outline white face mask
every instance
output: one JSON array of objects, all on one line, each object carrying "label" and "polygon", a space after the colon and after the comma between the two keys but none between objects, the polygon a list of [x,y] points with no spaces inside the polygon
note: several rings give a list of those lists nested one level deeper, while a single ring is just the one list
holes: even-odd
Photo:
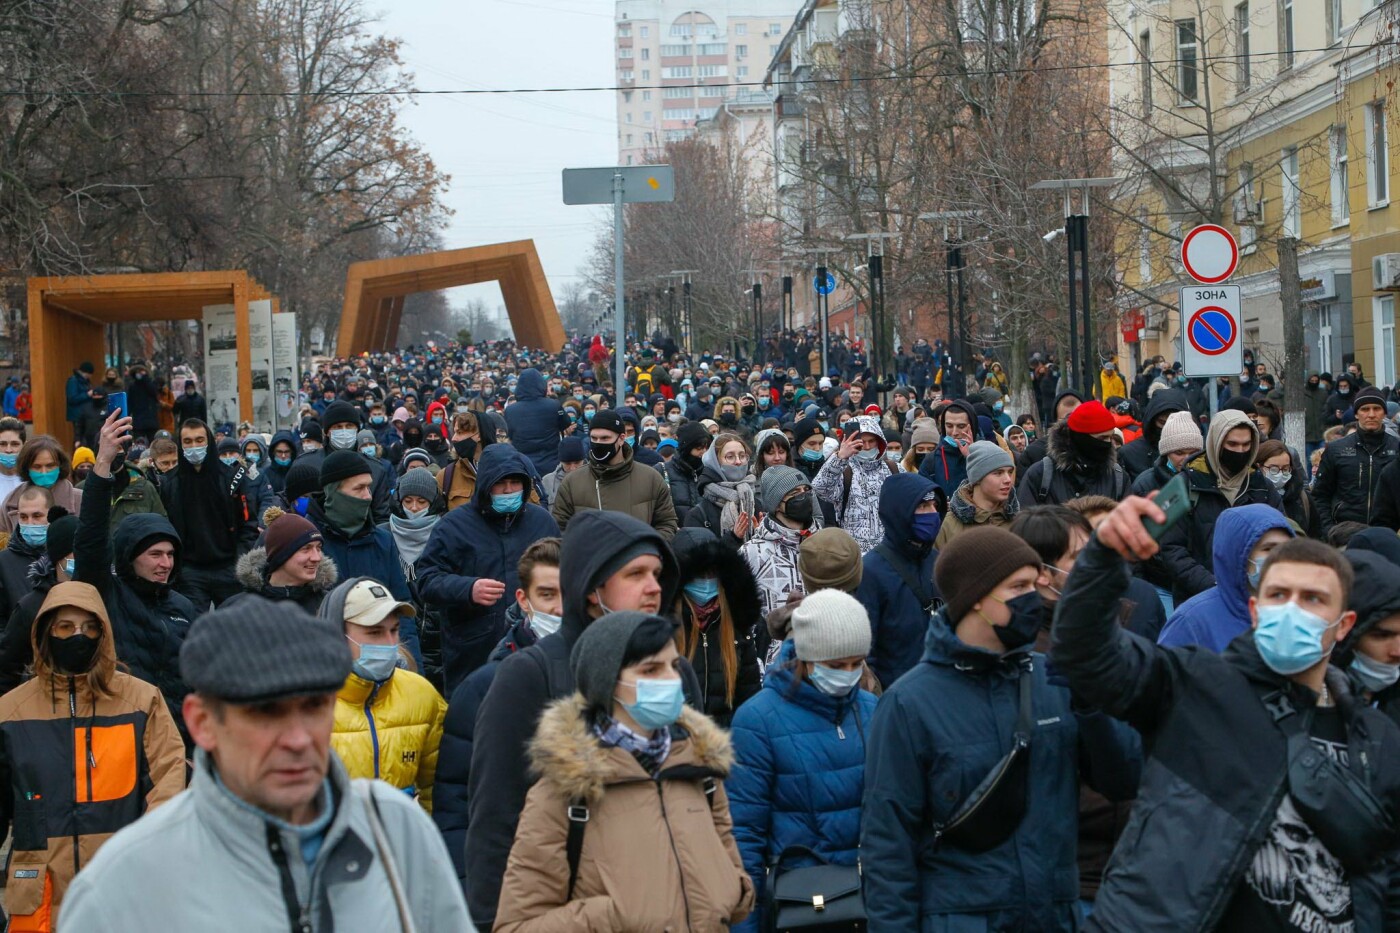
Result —
[{"label": "white face mask", "polygon": [[562,623],[561,616],[545,613],[534,609],[527,599],[527,607],[529,611],[529,621],[531,630],[541,639],[553,634],[558,631]]},{"label": "white face mask", "polygon": [[1390,687],[1400,680],[1400,665],[1377,661],[1358,651],[1354,656],[1350,666],[1351,671],[1370,692],[1375,693]]}]

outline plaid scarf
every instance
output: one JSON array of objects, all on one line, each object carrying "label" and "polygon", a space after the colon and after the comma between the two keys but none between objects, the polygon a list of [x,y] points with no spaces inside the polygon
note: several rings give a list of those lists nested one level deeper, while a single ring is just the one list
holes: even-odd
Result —
[{"label": "plaid scarf", "polygon": [[656,776],[669,754],[672,740],[669,728],[658,729],[652,736],[643,736],[618,722],[605,713],[599,713],[592,730],[605,747],[618,747],[630,753],[652,777]]}]

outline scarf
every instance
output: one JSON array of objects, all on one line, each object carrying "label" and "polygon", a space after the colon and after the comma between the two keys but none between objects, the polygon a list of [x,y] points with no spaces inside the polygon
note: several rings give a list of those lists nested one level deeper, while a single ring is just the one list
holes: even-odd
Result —
[{"label": "scarf", "polygon": [[1260,443],[1258,433],[1252,421],[1244,412],[1233,410],[1217,412],[1210,422],[1205,443],[1207,463],[1215,475],[1217,487],[1232,506],[1248,484],[1253,469],[1247,467],[1233,475],[1227,475],[1219,457],[1225,436],[1234,428],[1247,427],[1251,430],[1252,438],[1249,460],[1253,461]]},{"label": "scarf", "polygon": [[599,713],[593,731],[605,747],[617,747],[629,752],[653,778],[659,771],[669,754],[672,742],[669,728],[658,729],[652,736],[643,736],[618,722],[606,713]]},{"label": "scarf", "polygon": [[[754,490],[757,482],[751,473],[738,482],[718,481],[709,483],[704,489],[702,497],[721,507],[721,533],[732,533],[739,513],[744,512],[755,515]],[[754,529],[751,522],[750,535]]]},{"label": "scarf", "polygon": [[701,631],[707,630],[710,625],[719,618],[721,603],[717,597],[704,605],[698,605],[687,597],[687,601],[690,605],[691,613],[697,628]]},{"label": "scarf", "polygon": [[401,517],[396,514],[391,514],[389,519],[390,527],[403,562],[409,565],[414,564],[421,555],[428,541],[432,531],[441,516],[432,514],[425,514],[416,518]]}]

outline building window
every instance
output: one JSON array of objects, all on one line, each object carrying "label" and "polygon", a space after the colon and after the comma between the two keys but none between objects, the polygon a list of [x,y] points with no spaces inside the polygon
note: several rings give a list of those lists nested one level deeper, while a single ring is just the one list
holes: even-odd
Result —
[{"label": "building window", "polygon": [[727,45],[721,41],[717,43],[702,43],[697,46],[697,54],[704,56],[722,56],[727,54]]},{"label": "building window", "polygon": [[1319,304],[1317,310],[1318,334],[1318,348],[1319,360],[1316,368],[1325,371],[1331,371],[1333,340],[1332,307],[1327,304]]},{"label": "building window", "polygon": [[646,61],[650,59],[650,48],[641,48],[641,60]]},{"label": "building window", "polygon": [[648,131],[645,135],[645,141],[647,145],[651,145],[654,140],[654,133]]},{"label": "building window", "polygon": [[626,123],[630,125],[633,121],[633,114],[630,112],[626,112],[624,118]]},{"label": "building window", "polygon": [[618,27],[618,37],[625,38],[631,37],[632,34],[630,25],[624,25]]},{"label": "building window", "polygon": [[1193,18],[1175,21],[1176,38],[1177,88],[1179,99],[1182,103],[1195,103],[1198,95],[1198,50],[1196,22]]},{"label": "building window", "polygon": [[1280,66],[1282,70],[1294,67],[1295,39],[1293,0],[1279,0],[1279,36]]},{"label": "building window", "polygon": [[1152,88],[1153,64],[1151,58],[1151,30],[1145,30],[1140,34],[1138,44],[1140,71],[1140,93],[1144,117],[1150,117],[1152,109]]},{"label": "building window", "polygon": [[661,55],[665,57],[689,56],[693,47],[688,44],[663,44],[661,47]]},{"label": "building window", "polygon": [[649,26],[645,25],[639,26],[639,38],[645,39],[649,37]]},{"label": "building window", "polygon": [[652,100],[652,94],[651,90],[644,90],[642,93],[642,97],[643,103]]},{"label": "building window", "polygon": [[739,44],[734,47],[736,56],[742,58],[746,56],[748,51],[746,44]]},{"label": "building window", "polygon": [[1349,222],[1349,192],[1348,143],[1346,126],[1332,126],[1329,136],[1329,151],[1331,202],[1331,217],[1334,226]]},{"label": "building window", "polygon": [[738,78],[747,78],[749,74],[749,69],[746,65],[736,66],[735,75]]},{"label": "building window", "polygon": [[1342,0],[1325,0],[1327,45],[1334,44],[1339,41],[1344,24],[1342,5]]},{"label": "building window", "polygon": [[742,36],[747,34],[747,23],[736,23],[734,27],[734,34],[737,35]]},{"label": "building window", "polygon": [[1148,208],[1140,207],[1137,212],[1138,230],[1138,264],[1139,282],[1144,285],[1150,283],[1152,277],[1151,254],[1150,248],[1151,244]]},{"label": "building window", "polygon": [[1374,334],[1376,341],[1375,363],[1377,383],[1383,385],[1393,384],[1396,378],[1395,315],[1395,295],[1387,295],[1373,299],[1374,325]]},{"label": "building window", "polygon": [[619,72],[621,80],[628,81],[633,80],[634,72],[630,69],[624,69]]},{"label": "building window", "polygon": [[693,26],[689,23],[678,23],[671,24],[669,35],[672,37],[683,37],[688,38],[692,36],[693,32]]},{"label": "building window", "polygon": [[692,66],[671,66],[662,69],[662,75],[663,79],[672,79],[689,78],[693,77],[693,70]]},{"label": "building window", "polygon": [[770,58],[776,57],[779,49],[779,45],[769,45],[769,54]]},{"label": "building window", "polygon": [[1254,252],[1257,238],[1257,224],[1259,220],[1260,206],[1255,196],[1254,187],[1254,173],[1252,164],[1247,162],[1241,164],[1237,170],[1237,190],[1235,198],[1235,219],[1239,226],[1239,243],[1242,253],[1248,254]]},{"label": "building window", "polygon": [[652,122],[652,111],[643,111],[642,119],[644,123],[648,123]]},{"label": "building window", "polygon": [[674,99],[689,98],[693,97],[694,93],[693,89],[689,87],[668,87],[663,90],[663,99]]},{"label": "building window", "polygon": [[633,143],[633,134],[629,133],[625,135],[625,141],[626,145],[631,146]]},{"label": "building window", "polygon": [[630,47],[623,47],[618,50],[618,57],[622,59],[633,59],[633,49]]},{"label": "building window", "polygon": [[1386,102],[1381,100],[1366,105],[1365,137],[1367,161],[1367,184],[1368,206],[1373,208],[1385,205],[1389,200],[1388,136],[1386,121]]},{"label": "building window", "polygon": [[696,70],[697,77],[703,78],[712,77],[723,77],[727,75],[727,66],[723,65],[699,65]]},{"label": "building window", "polygon": [[1250,35],[1250,14],[1248,2],[1242,2],[1235,7],[1236,52],[1237,56],[1236,67],[1237,90],[1241,92],[1250,87],[1251,82]]},{"label": "building window", "polygon": [[623,91],[623,97],[624,103],[630,104],[632,100],[633,92],[631,91]]},{"label": "building window", "polygon": [[1289,148],[1282,152],[1280,163],[1283,212],[1282,223],[1283,233],[1287,236],[1297,238],[1301,236],[1301,192],[1299,184],[1297,148]]},{"label": "building window", "polygon": [[641,78],[644,82],[651,79],[651,73],[649,69],[641,69]]},{"label": "building window", "polygon": [[770,23],[768,29],[770,35],[777,36],[782,34],[782,23]]},{"label": "building window", "polygon": [[682,121],[695,119],[696,112],[694,108],[684,108],[686,109],[665,110],[663,114],[664,119],[670,121]]}]

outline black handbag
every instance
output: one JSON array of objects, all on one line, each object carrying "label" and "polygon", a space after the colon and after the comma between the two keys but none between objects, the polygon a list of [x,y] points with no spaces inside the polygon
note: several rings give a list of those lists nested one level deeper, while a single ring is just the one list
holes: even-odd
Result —
[{"label": "black handbag", "polygon": [[[830,864],[806,846],[791,846],[769,862],[767,891],[766,930],[770,933],[797,931],[804,933],[863,933],[866,929],[866,916],[861,888],[861,869],[859,863],[851,866]],[[783,860],[793,855],[805,855],[821,863],[813,866],[783,870]]]},{"label": "black handbag", "polygon": [[1024,818],[1027,803],[1032,717],[1032,691],[1034,678],[1028,658],[1018,678],[1019,696],[1018,718],[1011,748],[974,789],[946,821],[935,823],[933,827],[935,846],[946,843],[973,853],[985,852],[1002,844],[1013,834]]}]

